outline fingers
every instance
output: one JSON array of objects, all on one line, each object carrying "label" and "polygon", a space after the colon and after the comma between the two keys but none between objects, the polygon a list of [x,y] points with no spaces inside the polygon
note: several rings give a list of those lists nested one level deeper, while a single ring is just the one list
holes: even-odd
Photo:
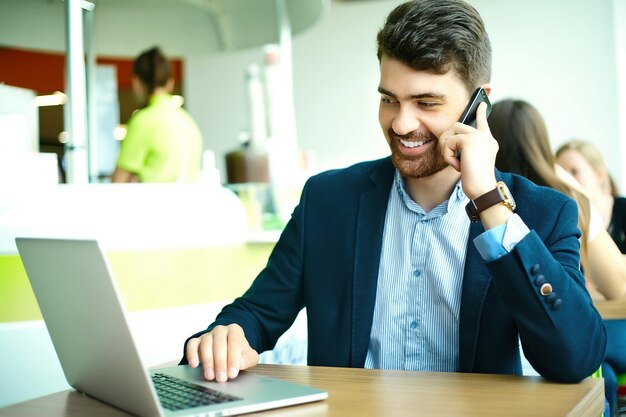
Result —
[{"label": "fingers", "polygon": [[258,364],[259,354],[250,346],[240,325],[232,324],[227,326],[216,326],[212,331],[197,338],[192,339],[187,343],[186,356],[190,367],[195,368],[202,364],[204,377],[208,380],[215,380],[219,382],[224,382],[230,379],[236,378],[240,370],[248,368]]},{"label": "fingers", "polygon": [[461,161],[466,150],[466,148],[471,147],[475,141],[474,135],[475,129],[469,126],[459,123],[457,123],[443,133],[440,138],[441,153],[445,161],[457,171],[461,173]]},{"label": "fingers", "polygon": [[213,361],[213,336],[212,332],[203,335],[198,338],[190,339],[187,344],[186,351],[186,356],[190,367],[196,368],[202,363],[204,377],[208,380],[213,380],[215,377]]},{"label": "fingers", "polygon": [[[228,336],[226,342],[227,350],[227,354],[223,361],[226,363],[225,376],[221,373],[225,371],[220,368],[218,380],[221,378],[226,377],[226,379],[234,379],[238,374],[240,369],[242,352],[244,347],[245,339],[243,331],[238,331],[235,328]],[[242,329],[238,326],[239,329]]]},{"label": "fingers", "polygon": [[[492,136],[489,130],[486,119],[486,104],[481,104],[478,109],[477,116],[477,128],[458,123],[453,124],[450,128],[440,135],[441,154],[445,161],[457,171],[461,173],[463,190],[468,197],[473,198],[483,194],[485,190],[492,189],[495,183],[494,168],[498,146],[497,142]],[[457,151],[461,153],[461,159],[456,158]]]},{"label": "fingers", "polygon": [[488,118],[487,111],[488,106],[486,102],[481,102],[478,107],[476,114],[476,129],[482,132],[487,132],[491,137],[491,134],[488,123],[487,118]]},{"label": "fingers", "polygon": [[185,356],[186,356],[188,363],[190,367],[194,368],[198,367],[200,362],[198,356],[198,347],[200,343],[200,338],[194,338],[189,340],[186,346]]},{"label": "fingers", "polygon": [[259,354],[255,350],[251,348],[249,344],[246,339],[244,348],[242,353],[240,365],[240,370],[244,370],[254,366],[258,364],[259,358]]},{"label": "fingers", "polygon": [[[207,358],[207,362],[213,365],[214,369],[214,375],[217,382],[224,382],[228,379],[227,372],[227,359],[229,355],[228,346],[228,334],[230,326],[216,326],[212,331],[213,337],[212,345],[207,345],[206,351],[202,357],[203,366],[206,366],[204,359]],[[207,376],[207,372],[205,370],[205,377]]]},{"label": "fingers", "polygon": [[460,173],[461,167],[461,149],[457,145],[456,135],[453,130],[449,129],[442,134],[440,138],[440,151],[445,161],[456,170]]}]

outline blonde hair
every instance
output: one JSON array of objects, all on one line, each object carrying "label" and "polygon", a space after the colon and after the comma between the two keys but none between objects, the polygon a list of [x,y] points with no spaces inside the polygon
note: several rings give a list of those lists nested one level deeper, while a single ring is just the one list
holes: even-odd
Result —
[{"label": "blonde hair", "polygon": [[577,152],[584,158],[594,171],[604,170],[606,173],[611,195],[615,197],[618,196],[619,192],[617,185],[608,171],[602,155],[598,148],[590,142],[578,139],[573,139],[559,146],[555,154],[557,158],[564,152],[568,150],[572,150]]}]

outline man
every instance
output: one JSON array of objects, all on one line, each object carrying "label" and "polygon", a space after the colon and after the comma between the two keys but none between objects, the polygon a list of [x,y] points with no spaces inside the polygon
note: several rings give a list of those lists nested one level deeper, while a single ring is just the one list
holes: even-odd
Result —
[{"label": "man", "polygon": [[601,366],[606,340],[602,320],[593,307],[579,269],[579,236],[576,204],[560,193],[536,186],[521,177],[497,172],[494,168],[497,145],[488,128],[485,103],[478,107],[476,129],[457,122],[473,91],[481,85],[488,93],[492,50],[478,11],[460,0],[415,0],[396,7],[377,36],[380,67],[380,124],[391,149],[391,157],[317,175],[306,183],[300,201],[264,269],[246,293],[222,311],[211,326],[188,340],[183,361],[196,368],[201,363],[207,380],[225,381],[258,362],[258,352],[270,349],[304,306],[308,309],[308,364],[317,365],[465,372],[521,374],[519,339],[530,364],[547,379],[577,383]]},{"label": "man", "polygon": [[171,95],[174,85],[170,63],[157,46],[141,53],[134,61],[132,82],[133,92],[141,108],[133,114],[128,123],[127,133],[122,143],[115,169],[111,177],[111,182],[118,183],[138,182],[151,183],[196,182],[199,178],[201,168],[202,148],[203,144],[201,132],[189,113],[176,102]]}]

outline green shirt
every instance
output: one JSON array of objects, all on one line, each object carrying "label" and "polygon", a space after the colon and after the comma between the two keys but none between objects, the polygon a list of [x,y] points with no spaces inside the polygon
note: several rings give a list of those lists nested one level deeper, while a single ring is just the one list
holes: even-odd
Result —
[{"label": "green shirt", "polygon": [[187,111],[177,105],[170,95],[165,94],[151,97],[148,106],[134,113],[127,126],[127,134],[121,145],[117,166],[136,175],[141,182],[189,182],[198,180],[200,175],[203,145],[202,137],[199,128]]}]

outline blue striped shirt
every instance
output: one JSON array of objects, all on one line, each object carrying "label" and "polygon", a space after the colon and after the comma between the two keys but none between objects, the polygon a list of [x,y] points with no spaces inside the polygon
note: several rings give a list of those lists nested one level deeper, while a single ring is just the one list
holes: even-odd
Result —
[{"label": "blue striped shirt", "polygon": [[[470,221],[465,212],[465,206],[469,200],[465,195],[459,180],[448,199],[427,213],[409,197],[404,187],[404,181],[397,170],[387,208],[373,322],[365,365],[366,368],[397,369],[454,372],[458,371],[459,321],[461,291]],[[511,251],[519,241],[529,233],[529,229],[517,214],[512,214],[506,223],[485,232],[475,238],[474,243],[482,257],[487,261],[491,261]]]},{"label": "blue striped shirt", "polygon": [[374,368],[456,372],[458,368],[459,318],[461,290],[470,222],[464,207],[469,200],[463,192],[459,180],[449,199],[427,213],[411,199],[405,190],[403,178],[396,172],[393,189],[390,195],[386,217],[373,322],[365,367]]}]

